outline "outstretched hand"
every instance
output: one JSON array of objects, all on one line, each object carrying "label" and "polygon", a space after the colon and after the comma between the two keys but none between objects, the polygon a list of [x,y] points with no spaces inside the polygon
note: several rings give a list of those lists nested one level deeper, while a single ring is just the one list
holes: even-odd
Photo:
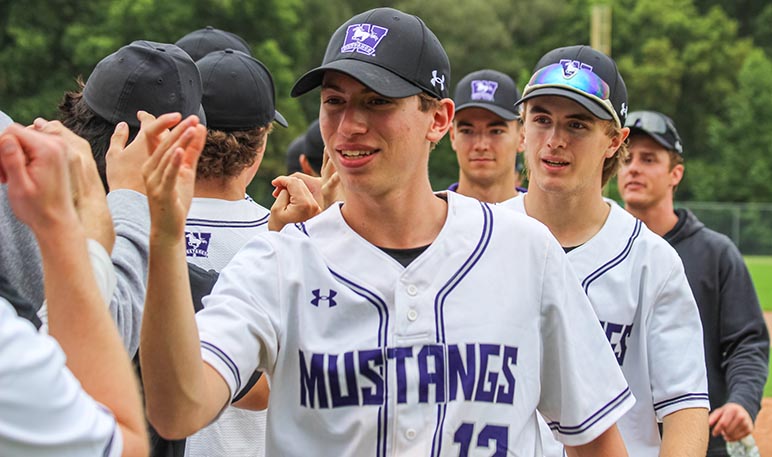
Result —
[{"label": "outstretched hand", "polygon": [[142,173],[147,193],[151,219],[151,240],[176,242],[182,239],[184,233],[185,221],[192,201],[197,163],[206,141],[206,128],[199,124],[197,116],[190,116],[178,124],[158,145],[142,167]]},{"label": "outstretched hand", "polygon": [[73,204],[67,160],[67,146],[61,138],[26,129],[17,123],[7,127],[0,137],[0,182],[8,184],[8,197],[12,208],[18,219],[27,224],[39,238],[42,234],[61,229],[79,223]]},{"label": "outstretched hand", "polygon": [[144,111],[138,111],[137,118],[140,122],[140,130],[135,139],[127,145],[129,134],[129,126],[124,122],[117,124],[111,139],[109,148],[106,154],[106,176],[110,190],[129,189],[145,194],[145,187],[143,177],[139,171],[152,152],[156,149],[164,138],[170,134],[169,129],[178,124],[182,118],[181,113],[169,113],[156,117]]}]

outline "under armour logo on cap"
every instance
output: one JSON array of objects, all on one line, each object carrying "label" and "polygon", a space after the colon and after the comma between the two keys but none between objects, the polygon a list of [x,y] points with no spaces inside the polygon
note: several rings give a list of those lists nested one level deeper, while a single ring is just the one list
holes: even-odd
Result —
[{"label": "under armour logo on cap", "polygon": [[430,81],[433,87],[437,87],[437,84],[441,85],[440,86],[440,90],[443,91],[445,90],[445,77],[444,75],[438,76],[438,74],[437,70],[433,70],[432,73],[432,77],[431,81]]},{"label": "under armour logo on cap", "polygon": [[370,56],[374,55],[376,48],[383,38],[388,32],[388,28],[365,23],[350,25],[347,30],[343,46],[341,48],[341,53],[345,53],[356,52]]}]

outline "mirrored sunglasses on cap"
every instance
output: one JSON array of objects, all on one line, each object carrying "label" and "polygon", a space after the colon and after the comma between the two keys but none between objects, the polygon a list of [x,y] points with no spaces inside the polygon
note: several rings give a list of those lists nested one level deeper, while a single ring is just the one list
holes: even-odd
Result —
[{"label": "mirrored sunglasses on cap", "polygon": [[643,131],[651,136],[666,148],[673,150],[681,154],[683,153],[683,148],[680,137],[672,121],[667,117],[658,112],[650,111],[636,111],[629,114],[626,120],[625,126]]},{"label": "mirrored sunglasses on cap", "polygon": [[565,76],[563,64],[555,63],[544,67],[535,72],[526,86],[523,93],[523,98],[536,89],[547,87],[559,87],[569,89],[585,96],[598,103],[605,108],[618,125],[622,125],[614,107],[610,99],[611,91],[607,83],[599,76],[586,67],[575,68],[575,72],[570,78]]}]

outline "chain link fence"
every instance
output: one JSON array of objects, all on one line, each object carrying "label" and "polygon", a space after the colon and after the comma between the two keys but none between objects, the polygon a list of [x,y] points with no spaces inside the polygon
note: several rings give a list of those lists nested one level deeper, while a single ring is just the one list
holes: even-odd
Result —
[{"label": "chain link fence", "polygon": [[733,203],[711,202],[676,202],[676,207],[689,208],[707,227],[724,234],[731,238],[743,255],[772,255],[772,203]]}]

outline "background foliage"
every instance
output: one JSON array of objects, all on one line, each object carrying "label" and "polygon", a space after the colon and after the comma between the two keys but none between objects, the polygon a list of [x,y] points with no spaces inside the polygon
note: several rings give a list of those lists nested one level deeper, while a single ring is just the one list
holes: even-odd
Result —
[{"label": "background foliage", "polygon": [[[0,108],[21,123],[30,123],[36,116],[56,117],[56,107],[64,91],[77,89],[75,79],[79,74],[85,79],[98,61],[119,47],[137,39],[173,42],[189,31],[209,25],[235,32],[246,39],[255,55],[271,69],[277,85],[278,107],[291,123],[290,129],[275,128],[261,171],[251,190],[257,200],[270,203],[268,181],[285,170],[284,151],[289,142],[302,132],[318,111],[318,98],[312,94],[295,100],[287,97],[294,79],[320,62],[328,39],[334,28],[355,13],[376,6],[392,6],[420,15],[444,43],[453,64],[452,82],[471,71],[487,67],[507,72],[522,86],[539,56],[553,47],[589,42],[590,8],[595,3],[611,3],[613,10],[612,52],[629,87],[631,109],[658,109],[673,116],[686,143],[687,175],[679,190],[679,199],[748,202],[772,202],[772,129],[772,61],[772,3],[749,0],[555,0],[547,3],[524,0],[435,0],[428,2],[417,0],[380,1],[362,0],[4,0],[0,3]],[[443,140],[431,159],[431,178],[437,190],[456,180],[457,166],[447,140]]]}]

